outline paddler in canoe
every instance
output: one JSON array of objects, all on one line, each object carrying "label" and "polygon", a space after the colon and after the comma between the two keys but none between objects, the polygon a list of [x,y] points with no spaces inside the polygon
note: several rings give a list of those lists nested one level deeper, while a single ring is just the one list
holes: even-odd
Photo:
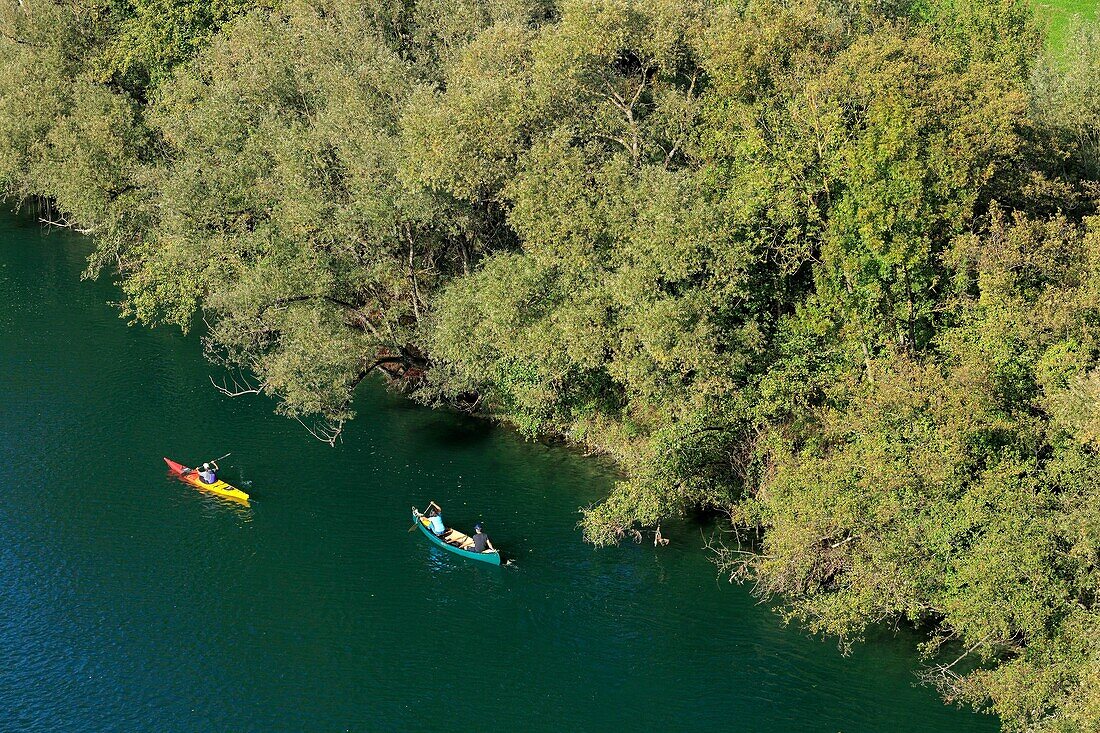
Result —
[{"label": "paddler in canoe", "polygon": [[442,519],[441,508],[432,501],[425,513],[428,528],[432,531],[435,536],[441,537],[448,531]]},{"label": "paddler in canoe", "polygon": [[474,525],[474,534],[473,538],[475,552],[481,553],[487,550],[497,552],[488,537],[484,531],[482,523],[479,522]]},{"label": "paddler in canoe", "polygon": [[435,544],[457,554],[473,559],[497,565],[501,563],[500,553],[492,545],[484,531],[480,522],[475,526],[475,535],[471,537],[455,529],[446,527],[442,522],[441,509],[435,502],[431,502],[425,512],[421,513],[416,507],[412,508],[414,527],[419,526],[423,534]]}]

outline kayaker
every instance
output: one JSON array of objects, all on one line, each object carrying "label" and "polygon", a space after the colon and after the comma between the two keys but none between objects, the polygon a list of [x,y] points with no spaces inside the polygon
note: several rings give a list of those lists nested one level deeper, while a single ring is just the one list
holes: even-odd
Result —
[{"label": "kayaker", "polygon": [[485,550],[496,551],[483,529],[483,525],[479,522],[474,526],[475,535],[473,536],[474,546],[474,551],[480,553],[487,551]]},{"label": "kayaker", "polygon": [[207,463],[204,463],[199,473],[200,480],[207,484],[214,484],[217,480],[216,472],[219,468],[215,462],[211,462]]},{"label": "kayaker", "polygon": [[447,531],[441,516],[441,512],[437,509],[434,508],[429,510],[428,516],[429,522],[429,527],[435,536],[441,536]]}]

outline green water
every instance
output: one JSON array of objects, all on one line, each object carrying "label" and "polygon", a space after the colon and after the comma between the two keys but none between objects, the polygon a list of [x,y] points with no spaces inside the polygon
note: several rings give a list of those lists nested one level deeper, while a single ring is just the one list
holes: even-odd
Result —
[{"label": "green water", "polygon": [[[369,384],[358,399],[359,418],[336,449],[315,442],[296,423],[274,416],[265,399],[226,399],[212,390],[198,340],[169,330],[128,329],[107,302],[118,296],[110,284],[79,282],[87,242],[58,234],[46,236],[32,223],[3,216],[0,232],[0,731],[366,731],[476,729],[498,731],[606,730],[614,726],[663,731],[921,731],[994,731],[993,719],[941,705],[932,691],[914,685],[914,638],[886,634],[843,658],[834,646],[785,627],[742,588],[721,582],[701,549],[700,526],[677,524],[667,549],[632,545],[594,552],[578,537],[576,509],[603,494],[610,478],[596,462],[522,440],[477,421],[412,406]],[[466,527],[483,518],[495,543],[518,559],[513,567],[495,568],[445,554],[408,529],[410,504],[442,503],[448,523]],[[223,473],[255,496],[249,510],[204,495],[167,477],[161,456],[190,461],[231,451]]]}]

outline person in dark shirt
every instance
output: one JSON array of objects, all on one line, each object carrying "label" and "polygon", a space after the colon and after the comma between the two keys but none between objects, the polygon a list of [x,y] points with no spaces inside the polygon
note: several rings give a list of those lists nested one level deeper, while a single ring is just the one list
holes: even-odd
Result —
[{"label": "person in dark shirt", "polygon": [[473,536],[474,546],[474,551],[479,553],[487,551],[485,550],[495,551],[495,549],[484,532],[482,524],[479,522],[474,526],[475,535]]}]

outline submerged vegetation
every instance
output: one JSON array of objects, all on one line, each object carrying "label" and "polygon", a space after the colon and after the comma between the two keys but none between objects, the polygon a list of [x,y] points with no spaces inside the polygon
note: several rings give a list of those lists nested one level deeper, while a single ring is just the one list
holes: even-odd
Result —
[{"label": "submerged vegetation", "polygon": [[1081,25],[1055,61],[1047,57],[1039,25],[1025,0],[356,0],[85,0],[6,0],[0,13],[0,185],[11,198],[43,200],[46,220],[96,236],[89,275],[109,271],[122,284],[124,316],[142,324],[192,327],[201,312],[208,355],[236,375],[226,392],[264,392],[321,438],[336,441],[357,385],[378,368],[418,400],[495,415],[531,437],[557,435],[615,457],[626,476],[611,496],[585,513],[585,536],[600,545],[694,507],[729,514],[733,531],[719,550],[719,562],[812,629],[852,640],[873,622],[900,618],[929,630],[927,678],[947,696],[999,714],[1007,730],[1082,731],[1100,728],[1100,45],[1097,28]]}]

